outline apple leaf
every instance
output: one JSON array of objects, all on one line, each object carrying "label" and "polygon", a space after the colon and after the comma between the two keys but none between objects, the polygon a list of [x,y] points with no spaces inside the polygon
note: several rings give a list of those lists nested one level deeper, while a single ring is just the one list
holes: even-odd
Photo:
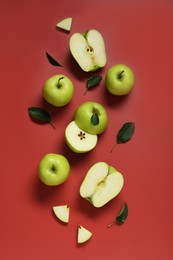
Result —
[{"label": "apple leaf", "polygon": [[130,140],[134,133],[135,127],[135,123],[133,122],[127,122],[126,124],[125,122],[119,131],[117,137],[117,142],[118,144],[128,142],[126,141]]},{"label": "apple leaf", "polygon": [[46,54],[48,60],[51,65],[56,66],[63,66],[57,62],[47,51]]},{"label": "apple leaf", "polygon": [[37,107],[29,107],[28,110],[28,112],[31,118],[33,118],[43,122],[48,123],[55,129],[55,127],[51,122],[51,117],[49,113],[45,110],[41,108]]},{"label": "apple leaf", "polygon": [[86,88],[86,92],[85,90],[84,96],[87,92],[87,91],[93,87],[97,86],[100,82],[102,80],[102,76],[98,75],[94,75],[96,76],[93,76],[87,79]]},{"label": "apple leaf", "polygon": [[123,224],[126,220],[128,216],[128,206],[126,202],[123,204],[123,205],[121,210],[118,215],[115,219],[111,224],[107,225],[107,227],[111,227],[112,225],[116,223],[119,224]]},{"label": "apple leaf", "polygon": [[94,125],[98,125],[99,123],[99,116],[98,115],[94,113],[91,118],[91,123]]}]

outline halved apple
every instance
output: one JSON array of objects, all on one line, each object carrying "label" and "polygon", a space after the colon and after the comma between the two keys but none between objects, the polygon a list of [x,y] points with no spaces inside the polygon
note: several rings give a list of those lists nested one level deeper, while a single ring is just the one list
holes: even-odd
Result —
[{"label": "halved apple", "polygon": [[104,162],[98,162],[92,166],[88,171],[80,187],[80,195],[91,203],[97,208],[101,207],[117,196],[121,190],[124,184],[124,180],[123,175],[119,172],[113,167]]},{"label": "halved apple", "polygon": [[87,229],[80,225],[79,224],[78,229],[77,242],[78,244],[83,243],[87,241],[91,238],[92,234],[92,232],[91,232]]},{"label": "halved apple", "polygon": [[81,33],[75,33],[71,36],[69,46],[70,46],[70,50],[72,55],[82,69],[87,72],[92,71],[94,71],[102,67],[104,67],[107,61],[105,46],[104,40],[101,34],[97,30],[93,29],[91,29],[83,34]]},{"label": "halved apple", "polygon": [[61,205],[59,206],[53,206],[53,208],[52,208],[54,213],[58,219],[60,219],[62,222],[67,223],[69,222],[69,217],[70,209],[69,205]]},{"label": "halved apple", "polygon": [[73,121],[69,123],[65,130],[65,139],[67,144],[71,150],[77,153],[83,153],[87,152],[91,150],[96,146],[98,137],[96,136],[98,135],[94,135],[87,133],[79,128],[75,122],[76,121]]},{"label": "halved apple", "polygon": [[64,30],[69,31],[71,30],[72,22],[72,18],[70,17],[66,18],[65,18],[56,24],[56,27]]}]

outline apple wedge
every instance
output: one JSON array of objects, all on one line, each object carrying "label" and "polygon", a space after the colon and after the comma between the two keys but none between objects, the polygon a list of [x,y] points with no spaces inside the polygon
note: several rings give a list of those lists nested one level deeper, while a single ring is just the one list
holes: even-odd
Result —
[{"label": "apple wedge", "polygon": [[92,166],[88,171],[80,187],[80,195],[87,200],[94,206],[98,208],[103,206],[118,195],[122,188],[124,183],[124,179],[122,174],[119,172],[113,167],[104,162],[98,162]]},{"label": "apple wedge", "polygon": [[104,40],[100,32],[94,29],[91,29],[84,33],[85,34],[79,33],[75,33],[71,36],[69,44],[70,50],[72,55],[79,65],[85,72],[94,71],[98,70],[99,68],[104,67],[107,61],[105,46]]},{"label": "apple wedge", "polygon": [[70,209],[69,205],[62,205],[58,206],[53,206],[53,208],[52,208],[54,213],[58,219],[65,223],[68,223],[69,221],[69,217]]},{"label": "apple wedge", "polygon": [[92,234],[90,231],[83,227],[84,226],[79,225],[78,228],[77,243],[79,244],[83,243],[87,241],[91,238]]},{"label": "apple wedge", "polygon": [[71,150],[77,153],[83,153],[87,152],[91,150],[96,146],[97,142],[97,135],[94,135],[87,133],[79,128],[75,122],[76,121],[73,121],[69,123],[65,130],[65,139],[67,144]]},{"label": "apple wedge", "polygon": [[71,29],[72,23],[72,19],[73,18],[69,17],[67,18],[66,18],[62,20],[56,24],[56,27],[64,30],[69,32]]}]

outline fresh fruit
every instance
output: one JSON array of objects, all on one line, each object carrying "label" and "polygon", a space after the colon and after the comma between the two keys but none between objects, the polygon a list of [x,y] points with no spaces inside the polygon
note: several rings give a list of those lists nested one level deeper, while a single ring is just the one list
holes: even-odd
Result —
[{"label": "fresh fruit", "polygon": [[74,116],[74,120],[78,127],[84,131],[90,134],[94,134],[95,135],[100,134],[104,132],[107,126],[108,122],[108,118],[107,113],[104,107],[100,104],[96,102],[92,102],[88,101],[83,103],[76,109]]},{"label": "fresh fruit", "polygon": [[64,30],[69,31],[71,30],[72,23],[72,19],[73,18],[69,17],[67,18],[66,18],[62,20],[56,24],[56,27]]},{"label": "fresh fruit", "polygon": [[127,66],[123,64],[117,64],[108,69],[107,74],[106,72],[106,77],[105,81],[106,87],[109,92],[114,95],[118,95],[119,96],[128,94],[132,89],[134,87],[135,79],[133,71]]},{"label": "fresh fruit", "polygon": [[98,162],[92,166],[88,171],[80,187],[80,195],[91,203],[97,208],[101,207],[117,196],[119,192],[120,192],[122,188],[124,183],[124,179],[121,173],[119,172],[113,167],[104,162]]},{"label": "fresh fruit", "polygon": [[45,82],[43,86],[42,93],[45,100],[52,105],[57,107],[61,107],[67,105],[71,100],[73,96],[74,92],[74,87],[72,81],[66,76],[62,74],[58,74],[51,77],[47,80]]},{"label": "fresh fruit", "polygon": [[92,234],[89,230],[80,225],[79,224],[78,228],[77,243],[79,244],[83,243],[87,241],[91,238]]},{"label": "fresh fruit", "polygon": [[106,62],[107,62],[106,53],[104,40],[101,34],[97,30],[93,29],[91,29],[82,34],[83,33],[75,33],[71,36],[69,46],[70,46],[70,50],[72,55],[79,65],[85,72],[94,71],[95,71],[100,68],[105,66]]},{"label": "fresh fruit", "polygon": [[70,209],[69,205],[62,205],[58,206],[53,206],[53,208],[52,208],[54,213],[58,219],[65,223],[68,223],[69,221],[69,217]]},{"label": "fresh fruit", "polygon": [[69,176],[70,170],[70,165],[67,159],[62,155],[53,153],[49,153],[44,156],[39,163],[38,167],[38,171],[39,177],[44,184],[51,186],[55,186],[60,184],[66,181]]},{"label": "fresh fruit", "polygon": [[91,150],[96,146],[97,142],[97,135],[92,135],[87,133],[79,128],[75,122],[76,121],[73,121],[69,123],[65,130],[65,139],[67,144],[71,150],[77,153],[83,153],[87,152]]}]

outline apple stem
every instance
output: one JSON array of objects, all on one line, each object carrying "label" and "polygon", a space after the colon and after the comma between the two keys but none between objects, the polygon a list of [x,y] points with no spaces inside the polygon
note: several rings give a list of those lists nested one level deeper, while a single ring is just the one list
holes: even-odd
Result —
[{"label": "apple stem", "polygon": [[58,81],[57,88],[60,88],[61,86],[60,81],[65,77],[60,77]]},{"label": "apple stem", "polygon": [[55,129],[55,127],[50,120],[49,124]]},{"label": "apple stem", "polygon": [[118,143],[115,143],[112,148],[110,152],[112,153],[114,149],[117,144]]},{"label": "apple stem", "polygon": [[123,78],[122,77],[123,72],[124,74],[124,70],[123,70],[119,73],[118,78],[119,79]]}]

